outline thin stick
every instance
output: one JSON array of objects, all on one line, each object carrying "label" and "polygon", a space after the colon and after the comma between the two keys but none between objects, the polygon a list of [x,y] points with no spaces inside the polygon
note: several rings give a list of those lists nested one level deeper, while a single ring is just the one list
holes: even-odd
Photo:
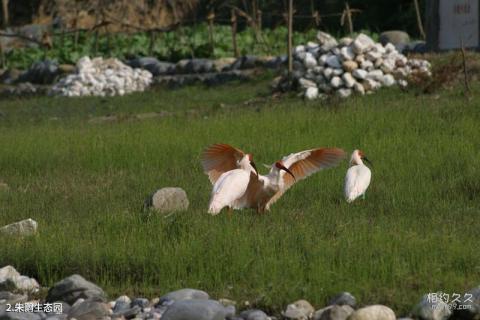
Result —
[{"label": "thin stick", "polygon": [[208,22],[209,41],[210,43],[211,49],[212,55],[214,51],[214,36],[213,23],[215,15],[213,11],[213,10],[208,14],[207,18]]},{"label": "thin stick", "polygon": [[425,32],[424,30],[420,12],[418,0],[414,0],[415,9],[416,13],[417,23],[419,31],[419,32],[423,40],[427,39],[426,38]]},{"label": "thin stick", "polygon": [[293,69],[292,48],[292,39],[293,19],[293,0],[289,0],[288,11],[288,36],[287,51],[288,57],[288,71],[289,77],[291,76]]},{"label": "thin stick", "polygon": [[9,23],[9,17],[8,6],[9,0],[2,0],[2,4],[3,20],[3,27],[7,27]]}]

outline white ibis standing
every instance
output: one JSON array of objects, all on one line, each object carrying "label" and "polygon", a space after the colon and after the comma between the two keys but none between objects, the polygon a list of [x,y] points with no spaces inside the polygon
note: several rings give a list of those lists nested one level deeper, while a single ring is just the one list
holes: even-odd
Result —
[{"label": "white ibis standing", "polygon": [[371,164],[371,162],[365,157],[364,153],[360,150],[354,150],[351,157],[350,163],[351,167],[348,169],[347,174],[345,178],[345,185],[344,192],[346,200],[349,203],[361,196],[365,199],[365,193],[370,183],[371,179],[371,171],[363,162],[363,160]]}]

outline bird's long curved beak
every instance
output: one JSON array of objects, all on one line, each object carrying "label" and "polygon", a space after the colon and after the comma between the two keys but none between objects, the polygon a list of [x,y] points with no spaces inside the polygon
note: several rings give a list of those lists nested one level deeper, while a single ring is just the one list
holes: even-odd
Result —
[{"label": "bird's long curved beak", "polygon": [[296,177],[294,175],[289,169],[282,165],[281,164],[280,169],[285,171],[293,177],[294,181],[296,181]]},{"label": "bird's long curved beak", "polygon": [[258,172],[257,168],[254,162],[252,161],[250,161],[250,164],[253,168],[254,169],[257,176],[257,179],[259,175]]},{"label": "bird's long curved beak", "polygon": [[370,164],[372,167],[373,165],[373,164],[368,158],[364,157],[363,156],[363,160],[364,160]]}]

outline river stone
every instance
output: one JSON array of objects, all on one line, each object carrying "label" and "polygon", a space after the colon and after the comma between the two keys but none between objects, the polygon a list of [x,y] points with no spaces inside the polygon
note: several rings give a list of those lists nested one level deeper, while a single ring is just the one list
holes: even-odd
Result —
[{"label": "river stone", "polygon": [[362,69],[355,69],[352,73],[353,76],[358,79],[362,80],[366,78],[368,73],[368,72]]},{"label": "river stone", "polygon": [[330,67],[336,69],[341,68],[342,66],[338,57],[334,55],[328,55],[326,59],[326,64]]},{"label": "river stone", "polygon": [[457,308],[454,310],[454,314],[457,318],[461,319],[470,320],[480,320],[480,286],[479,286],[465,293],[460,299],[460,303],[457,305],[462,305],[462,309]]},{"label": "river stone", "polygon": [[371,305],[373,306],[368,306],[357,310],[350,315],[349,320],[396,320],[396,316],[392,309],[382,305]]},{"label": "river stone", "polygon": [[361,62],[360,65],[361,68],[368,71],[372,70],[374,66],[372,61],[368,60],[365,60]]},{"label": "river stone", "polygon": [[394,30],[392,31],[386,31],[381,33],[379,39],[380,43],[385,46],[389,43],[393,44],[394,46],[401,45],[407,45],[410,41],[410,39],[409,34],[403,31]]},{"label": "river stone", "polygon": [[358,63],[354,61],[350,60],[351,61],[344,61],[342,64],[343,69],[348,72],[352,72],[354,70],[358,68]]},{"label": "river stone", "polygon": [[317,320],[346,320],[354,311],[354,310],[351,306],[347,305],[332,305],[317,311],[312,319]]},{"label": "river stone", "polygon": [[105,319],[109,314],[109,309],[106,303],[93,300],[86,300],[78,304],[73,305],[71,309],[69,310],[68,314],[68,318],[74,318],[78,320],[88,320]]},{"label": "river stone", "polygon": [[316,86],[315,82],[312,81],[304,78],[300,78],[299,81],[300,86],[304,89],[307,89],[311,87],[316,87]]},{"label": "river stone", "polygon": [[285,318],[299,320],[306,320],[312,317],[312,316],[315,311],[313,307],[308,301],[304,300],[299,300],[289,305],[288,305],[286,310],[282,313]]},{"label": "river stone", "polygon": [[30,218],[24,220],[7,225],[0,228],[0,234],[2,234],[14,236],[29,236],[34,235],[37,233],[38,223],[34,220]]},{"label": "river stone", "polygon": [[348,72],[347,72],[342,75],[342,79],[344,83],[347,88],[352,88],[356,82],[352,75]]},{"label": "river stone", "polygon": [[232,317],[235,313],[235,307],[225,307],[218,302],[213,300],[179,300],[181,301],[176,301],[168,307],[161,317],[162,320],[223,320],[227,317]]},{"label": "river stone", "polygon": [[319,43],[322,49],[322,50],[327,51],[337,46],[338,45],[337,41],[334,37],[327,33],[320,31],[319,31],[316,36]]},{"label": "river stone", "polygon": [[382,71],[377,69],[376,69],[369,72],[368,73],[366,77],[367,79],[371,79],[376,81],[378,82],[382,81],[384,75]]},{"label": "river stone", "polygon": [[131,305],[132,307],[137,306],[141,307],[143,309],[148,307],[150,303],[148,299],[144,298],[135,298],[131,303]]},{"label": "river stone", "polygon": [[317,67],[317,61],[313,54],[309,52],[307,52],[304,60],[304,64],[307,69],[310,69],[315,67],[316,65]]},{"label": "river stone", "polygon": [[352,93],[352,90],[351,89],[347,89],[344,88],[337,90],[337,95],[341,98],[345,98],[349,97]]},{"label": "river stone", "polygon": [[395,80],[393,76],[390,74],[386,74],[388,75],[384,75],[381,79],[381,82],[383,86],[389,87],[395,84]]},{"label": "river stone", "polygon": [[359,82],[355,82],[354,86],[353,87],[354,92],[359,93],[357,94],[363,95],[365,94],[365,90],[364,86],[360,83]]},{"label": "river stone", "polygon": [[309,100],[313,100],[317,98],[318,98],[319,92],[319,91],[317,87],[310,87],[306,89],[305,94],[305,98]]},{"label": "river stone", "polygon": [[426,320],[445,320],[449,318],[452,312],[447,304],[439,298],[437,300],[439,301],[433,301],[428,295],[424,295],[421,300],[414,308],[412,312],[413,317],[417,319]]},{"label": "river stone", "polygon": [[189,201],[186,193],[182,188],[174,187],[166,187],[158,190],[149,197],[144,203],[144,207],[149,208],[151,207],[156,210],[160,212],[164,212],[183,211],[188,209],[189,205]]},{"label": "river stone", "polygon": [[128,296],[124,295],[116,299],[114,304],[113,311],[115,313],[117,313],[123,310],[129,309],[131,304],[131,300]]},{"label": "river stone", "polygon": [[160,297],[159,301],[157,305],[162,305],[171,303],[172,301],[195,300],[207,300],[210,298],[208,294],[204,291],[195,289],[187,288],[183,289],[182,289],[170,292]]},{"label": "river stone", "polygon": [[366,35],[361,33],[356,37],[352,43],[352,48],[355,53],[358,54],[365,52],[374,46],[374,42],[371,38]]},{"label": "river stone", "polygon": [[333,88],[338,88],[342,86],[343,84],[343,82],[341,78],[337,76],[335,76],[331,79],[330,83]]},{"label": "river stone", "polygon": [[246,310],[240,313],[240,318],[242,318],[244,320],[269,320],[268,316],[263,311],[256,309],[248,309],[250,310]]},{"label": "river stone", "polygon": [[340,49],[340,53],[342,60],[346,61],[353,60],[354,60],[355,56],[355,54],[350,46],[345,46]]},{"label": "river stone", "polygon": [[353,39],[349,37],[344,37],[340,39],[339,40],[339,45],[342,46],[349,46],[353,41]]},{"label": "river stone", "polygon": [[106,295],[102,289],[93,283],[86,280],[80,275],[75,274],[58,282],[52,287],[49,290],[46,299],[47,302],[64,301],[71,305],[81,298],[86,299],[95,299],[101,301],[106,301]]},{"label": "river stone", "polygon": [[38,283],[35,279],[27,277],[22,275],[13,267],[8,265],[0,269],[0,291],[4,290],[7,291],[35,292],[39,290],[40,287]]}]

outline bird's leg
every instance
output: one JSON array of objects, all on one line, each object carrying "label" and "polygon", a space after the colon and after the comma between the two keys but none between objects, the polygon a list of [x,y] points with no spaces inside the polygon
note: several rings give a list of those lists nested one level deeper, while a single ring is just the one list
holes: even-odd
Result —
[{"label": "bird's leg", "polygon": [[365,193],[363,193],[362,198],[363,200],[367,199],[365,197]]},{"label": "bird's leg", "polygon": [[228,207],[228,209],[227,213],[229,218],[231,218],[233,215],[233,211],[232,207]]}]

